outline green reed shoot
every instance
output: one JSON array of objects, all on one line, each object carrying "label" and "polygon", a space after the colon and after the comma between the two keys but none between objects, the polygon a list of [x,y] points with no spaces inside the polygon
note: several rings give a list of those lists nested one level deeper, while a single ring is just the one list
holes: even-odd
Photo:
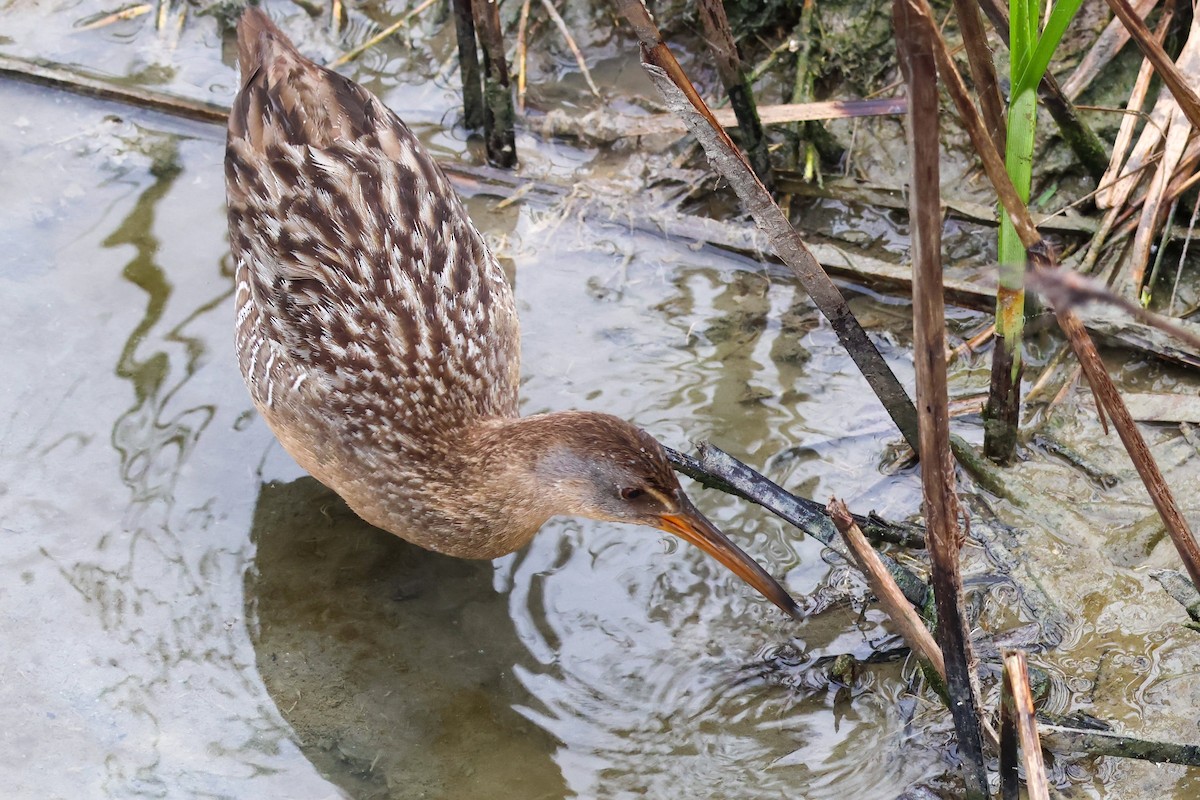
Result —
[{"label": "green reed shoot", "polygon": [[[1065,31],[1083,0],[1061,0],[1053,5],[1044,29],[1039,34],[1040,0],[1010,0],[1010,74],[1011,88],[1007,124],[1006,161],[1007,171],[1023,201],[1029,201],[1036,124],[1037,88]],[[994,368],[988,417],[1001,425],[989,425],[985,449],[995,460],[1006,461],[1011,457],[1015,442],[1024,311],[1023,275],[1026,258],[1025,251],[1007,215],[1002,213],[998,245],[1000,270],[996,317],[996,358],[1009,367],[998,374]],[[1010,409],[1009,413],[998,413],[997,409]]]}]

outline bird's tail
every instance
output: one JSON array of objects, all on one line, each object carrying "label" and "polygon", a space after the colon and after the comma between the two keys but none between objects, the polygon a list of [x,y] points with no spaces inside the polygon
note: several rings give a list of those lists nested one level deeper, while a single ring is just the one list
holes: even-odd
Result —
[{"label": "bird's tail", "polygon": [[238,57],[243,85],[248,82],[258,69],[274,55],[283,52],[300,55],[290,41],[260,8],[247,7],[239,20],[237,33],[238,43]]}]

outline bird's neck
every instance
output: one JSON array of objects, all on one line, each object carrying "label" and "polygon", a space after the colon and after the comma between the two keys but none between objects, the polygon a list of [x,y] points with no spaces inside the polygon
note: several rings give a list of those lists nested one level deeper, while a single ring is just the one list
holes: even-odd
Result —
[{"label": "bird's neck", "polygon": [[559,412],[519,418],[490,418],[463,429],[443,445],[447,450],[435,461],[440,465],[437,476],[430,476],[430,482],[439,488],[431,493],[431,513],[445,520],[446,534],[438,542],[420,542],[435,550],[462,557],[495,558],[522,548],[551,516],[580,513],[568,499],[573,496],[563,481],[569,481],[577,448],[571,437],[580,412]]}]

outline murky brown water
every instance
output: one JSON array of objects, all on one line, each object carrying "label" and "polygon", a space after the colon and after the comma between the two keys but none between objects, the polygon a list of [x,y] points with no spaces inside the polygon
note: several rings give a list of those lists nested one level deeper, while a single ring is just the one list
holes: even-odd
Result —
[{"label": "murky brown water", "polygon": [[[889,640],[878,611],[857,612],[862,586],[815,542],[734,501],[705,492],[698,504],[820,614],[793,624],[703,555],[645,529],[554,520],[525,551],[490,564],[440,558],[367,527],[290,461],[252,410],[232,357],[231,276],[224,227],[221,129],[0,81],[0,245],[4,382],[0,380],[0,638],[0,781],[6,797],[512,797],[888,798],[949,771],[948,723],[901,662],[872,666],[841,692],[812,661],[844,652],[864,657]],[[758,265],[528,203],[497,210],[495,198],[475,196],[468,205],[513,272],[524,332],[525,411],[580,407],[628,416],[674,447],[709,438],[799,492],[902,518],[917,511],[920,487],[913,472],[888,477],[879,469],[890,426],[824,323],[795,285]],[[1122,537],[1126,522],[1149,514],[1121,461],[1119,492],[1073,482],[1055,459],[1038,457],[1015,472],[1066,507],[1041,536],[1030,569],[1068,612],[1065,649],[1051,659],[1061,709],[1082,707],[1151,735],[1162,718],[1193,717],[1198,659],[1194,639],[1161,621],[1180,614],[1145,575],[1145,566],[1175,565],[1154,530]],[[0,53],[47,58],[198,98],[228,101],[236,80],[211,20],[191,20],[180,37],[156,34],[147,16],[95,32],[71,32],[70,24],[102,9],[90,4],[0,11]],[[416,50],[393,47],[360,67],[392,76],[374,84],[443,158],[471,159],[453,123],[449,40],[433,24],[418,30]],[[1064,759],[1055,777],[1070,796],[1195,797],[1195,779],[1183,770]],[[569,184],[603,175],[630,183],[638,173],[584,150],[524,139],[525,173]],[[862,294],[853,301],[872,327],[889,327],[884,352],[906,383],[911,373],[903,304]],[[1171,429],[1151,431],[1173,479],[1195,481],[1194,451]],[[1066,414],[1057,434],[1090,443],[1096,434],[1086,409]],[[1006,520],[1036,529],[1046,517],[1000,506]],[[1080,566],[1117,539],[1121,560]],[[333,50],[312,31],[305,48],[319,55]],[[1021,547],[1021,536],[996,536],[989,547]],[[1107,442],[1088,456],[1107,463],[1115,453]],[[1138,780],[1145,794],[1109,793]]]}]

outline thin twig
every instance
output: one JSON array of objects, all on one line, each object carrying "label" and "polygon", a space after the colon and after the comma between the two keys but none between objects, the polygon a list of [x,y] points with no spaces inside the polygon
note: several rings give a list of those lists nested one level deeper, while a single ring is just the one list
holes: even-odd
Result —
[{"label": "thin twig", "polygon": [[366,41],[335,59],[329,64],[330,68],[345,64],[355,59],[367,50],[384,41],[409,24],[411,20],[434,4],[438,0],[425,0],[420,5],[401,16],[397,21]]},{"label": "thin twig", "polygon": [[542,5],[551,19],[558,28],[572,53],[589,88],[596,97],[601,97],[600,92],[593,80],[585,59],[565,22],[553,4],[552,0],[541,0]]},{"label": "thin twig", "polygon": [[1181,277],[1185,261],[1192,242],[1198,216],[1200,212],[1200,194],[1198,194],[1193,206],[1193,211],[1188,224],[1187,233],[1179,258],[1177,270],[1167,311],[1168,316],[1173,316]]},{"label": "thin twig", "polygon": [[527,47],[528,21],[532,0],[523,0],[519,18],[517,38],[517,108],[519,113],[523,114],[525,110],[525,102],[527,71]]}]

